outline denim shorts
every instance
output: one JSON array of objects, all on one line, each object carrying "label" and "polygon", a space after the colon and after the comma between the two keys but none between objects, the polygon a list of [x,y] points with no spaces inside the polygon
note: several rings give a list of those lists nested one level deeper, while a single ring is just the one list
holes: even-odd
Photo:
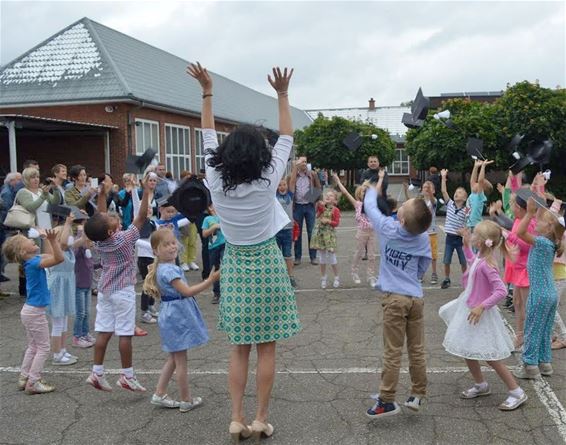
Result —
[{"label": "denim shorts", "polygon": [[443,264],[451,264],[454,249],[457,252],[459,261],[462,266],[466,265],[466,259],[463,250],[463,241],[461,236],[452,234],[446,234],[446,239],[444,255]]},{"label": "denim shorts", "polygon": [[288,229],[283,229],[279,231],[276,235],[276,241],[279,248],[282,252],[283,258],[288,259],[292,257],[291,249],[292,247],[292,228]]}]

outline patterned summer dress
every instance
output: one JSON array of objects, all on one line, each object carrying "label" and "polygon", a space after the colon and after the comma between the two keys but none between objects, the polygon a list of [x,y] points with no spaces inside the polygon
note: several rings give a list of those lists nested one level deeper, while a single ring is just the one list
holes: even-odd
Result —
[{"label": "patterned summer dress", "polygon": [[337,245],[336,229],[329,224],[321,224],[319,219],[323,218],[332,219],[332,214],[335,207],[325,207],[318,217],[314,229],[310,247],[317,250],[326,250],[330,252],[335,252]]}]

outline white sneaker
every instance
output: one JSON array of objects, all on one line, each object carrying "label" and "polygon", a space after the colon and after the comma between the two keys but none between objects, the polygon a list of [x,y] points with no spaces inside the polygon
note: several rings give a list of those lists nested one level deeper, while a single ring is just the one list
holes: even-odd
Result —
[{"label": "white sneaker", "polygon": [[334,288],[338,288],[340,285],[340,281],[339,277],[335,277],[333,282],[333,286]]},{"label": "white sneaker", "polygon": [[182,412],[187,412],[201,405],[202,405],[203,401],[201,397],[194,397],[190,402],[182,401],[180,401],[179,411]]},{"label": "white sneaker", "polygon": [[144,312],[141,317],[141,321],[148,324],[153,324],[157,323],[157,320],[148,312]]},{"label": "white sneaker", "polygon": [[151,316],[155,318],[158,318],[159,312],[155,307],[156,306],[151,305],[148,307],[148,311]]},{"label": "white sneaker", "polygon": [[172,399],[166,394],[162,396],[158,396],[157,394],[153,394],[150,403],[154,405],[159,406],[166,408],[179,408],[180,404],[180,402]]},{"label": "white sneaker", "polygon": [[196,271],[199,270],[199,266],[194,262],[191,262],[189,265],[190,270]]},{"label": "white sneaker", "polygon": [[57,366],[67,366],[72,365],[77,363],[77,359],[76,358],[72,358],[65,355],[62,355],[58,356],[53,356],[52,363],[52,365]]},{"label": "white sneaker", "polygon": [[66,351],[65,350],[64,356],[69,359],[73,360],[73,359],[78,361],[78,356],[75,356]]},{"label": "white sneaker", "polygon": [[424,399],[421,398],[417,396],[410,396],[404,404],[404,406],[416,412],[420,411],[423,405]]},{"label": "white sneaker", "polygon": [[104,391],[112,392],[112,388],[111,386],[106,379],[104,375],[99,375],[93,372],[92,372],[90,376],[87,378],[86,382],[95,388]]},{"label": "white sneaker", "polygon": [[373,277],[368,280],[369,284],[369,285],[373,290],[376,286],[377,282],[376,278],[373,278]]},{"label": "white sneaker", "polygon": [[321,287],[322,289],[326,289],[327,285],[327,278],[328,277],[325,276],[321,277]]},{"label": "white sneaker", "polygon": [[182,265],[180,266],[182,270],[186,272],[190,270],[190,268],[188,264],[186,263],[182,263],[184,264],[180,264]]},{"label": "white sneaker", "polygon": [[125,375],[121,374],[120,377],[116,383],[120,388],[126,389],[135,392],[146,392],[146,388],[141,385],[135,376],[131,378],[127,378]]},{"label": "white sneaker", "polygon": [[361,281],[359,275],[356,273],[352,273],[352,278],[355,284],[361,284]]}]

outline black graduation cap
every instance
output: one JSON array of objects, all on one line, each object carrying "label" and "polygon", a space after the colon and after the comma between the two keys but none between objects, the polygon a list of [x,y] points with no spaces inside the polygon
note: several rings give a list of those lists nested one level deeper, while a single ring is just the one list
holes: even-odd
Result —
[{"label": "black graduation cap", "polygon": [[511,231],[513,226],[513,221],[505,215],[503,214],[497,214],[490,218],[497,224],[501,227],[509,231]]},{"label": "black graduation cap", "polygon": [[483,140],[481,139],[471,137],[467,139],[466,152],[474,159],[481,159],[481,160],[485,159],[482,153],[483,145]]},{"label": "black graduation cap", "polygon": [[456,130],[457,128],[457,127],[451,119],[447,119],[442,121],[446,127],[450,128],[451,129]]},{"label": "black graduation cap", "polygon": [[404,113],[402,119],[402,123],[409,128],[419,128],[423,125],[427,115],[430,104],[429,98],[424,96],[420,87],[411,107],[411,113]]},{"label": "black graduation cap", "polygon": [[[548,209],[546,199],[537,194],[532,192],[529,188],[522,188],[516,191],[516,200],[522,200],[526,204],[528,200],[532,197],[535,201],[538,207]],[[518,205],[523,206],[518,201]]]},{"label": "black graduation cap", "polygon": [[192,177],[183,181],[179,187],[175,190],[173,194],[168,197],[168,202],[172,204],[181,214],[191,221],[194,222],[201,213],[207,210],[210,204],[210,193],[202,181],[194,177]]},{"label": "black graduation cap", "polygon": [[[512,174],[517,174],[529,165],[538,164],[542,168],[543,164],[549,164],[553,146],[553,142],[549,140],[545,140],[543,141],[531,141],[526,156],[523,155],[519,152],[515,151],[514,156],[517,161],[508,168],[514,173]],[[516,159],[518,155],[520,159]]]},{"label": "black graduation cap", "polygon": [[155,157],[157,151],[152,148],[148,148],[141,156],[132,155],[128,155],[126,162],[126,172],[131,173],[143,173],[146,169],[151,163]]},{"label": "black graduation cap", "polygon": [[64,219],[71,215],[73,216],[73,220],[75,221],[88,219],[88,215],[84,214],[78,207],[74,206],[67,205],[63,205],[49,204],[47,210],[53,217],[58,217]]},{"label": "black graduation cap", "polygon": [[343,139],[343,143],[350,151],[354,151],[356,150],[361,146],[363,139],[357,132],[351,132]]},{"label": "black graduation cap", "polygon": [[517,150],[517,148],[525,136],[521,134],[517,134],[513,136],[513,137],[508,144],[507,143],[506,149],[509,153],[514,154]]}]

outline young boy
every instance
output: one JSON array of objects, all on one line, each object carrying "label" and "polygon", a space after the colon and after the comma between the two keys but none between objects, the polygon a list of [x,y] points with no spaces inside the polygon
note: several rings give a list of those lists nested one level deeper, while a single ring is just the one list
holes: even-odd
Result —
[{"label": "young boy", "polygon": [[451,285],[450,276],[450,267],[454,250],[456,250],[463,274],[465,272],[467,264],[463,249],[463,240],[460,231],[466,227],[467,209],[465,205],[468,196],[466,190],[462,187],[458,187],[455,192],[452,200],[448,194],[446,185],[448,170],[444,168],[441,172],[441,191],[446,204],[446,218],[444,230],[446,235],[443,263],[444,267],[445,277],[441,285],[441,289],[447,289]]},{"label": "young boy", "polygon": [[[212,204],[209,205],[208,210],[209,215],[203,221],[202,228],[203,238],[208,239],[208,247],[210,267],[219,271],[225,248],[225,239],[220,226],[220,220],[216,213]],[[220,300],[220,285],[219,281],[215,281],[213,285],[213,295],[212,304],[218,304]]]},{"label": "young boy", "polygon": [[[377,191],[372,186],[366,193],[364,201],[364,209],[381,241],[381,260],[377,286],[384,294],[382,298],[383,316],[383,339],[384,343],[383,368],[379,394],[373,407],[367,410],[367,416],[373,419],[395,415],[401,411],[395,400],[396,389],[398,382],[402,351],[406,338],[409,357],[409,366],[412,385],[411,395],[404,404],[407,408],[418,411],[425,396],[427,383],[424,343],[423,294],[419,280],[430,265],[431,259],[430,241],[426,232],[432,221],[432,216],[423,199],[409,199],[398,210],[398,221],[384,215],[377,206]],[[380,181],[385,172],[380,172]]]},{"label": "young boy", "polygon": [[467,227],[473,232],[474,227],[480,222],[482,221],[483,210],[486,200],[487,202],[486,194],[490,194],[493,189],[492,185],[485,177],[485,170],[486,166],[494,162],[488,160],[484,161],[476,159],[472,172],[470,180],[470,185],[471,193],[468,199],[467,206],[470,210],[468,216]]},{"label": "young boy", "polygon": [[431,249],[432,260],[431,265],[432,272],[430,282],[431,285],[436,285],[438,282],[437,268],[438,242],[436,228],[436,217],[437,201],[435,195],[436,192],[434,184],[430,181],[424,181],[421,192],[426,205],[432,216],[432,221],[427,231],[429,238]]},{"label": "young boy", "polygon": [[276,198],[289,217],[290,221],[287,225],[276,234],[276,239],[278,246],[281,251],[286,263],[287,269],[292,286],[296,289],[297,285],[293,273],[293,262],[291,253],[293,222],[293,193],[288,188],[287,180],[284,177],[280,182],[276,194]]},{"label": "young boy", "polygon": [[121,230],[120,218],[115,214],[107,213],[106,191],[104,186],[99,187],[97,212],[85,223],[84,231],[88,238],[93,241],[100,255],[103,267],[98,289],[98,298],[95,328],[97,335],[94,351],[94,362],[91,375],[87,379],[87,383],[100,390],[107,391],[113,390],[104,375],[104,358],[108,343],[114,333],[119,336],[119,347],[122,370],[117,386],[131,391],[145,392],[146,390],[135,377],[132,365],[132,338],[135,329],[136,297],[135,289],[136,277],[134,248],[148,214],[148,203],[150,191],[145,181],[144,190],[139,212],[127,230]]}]

